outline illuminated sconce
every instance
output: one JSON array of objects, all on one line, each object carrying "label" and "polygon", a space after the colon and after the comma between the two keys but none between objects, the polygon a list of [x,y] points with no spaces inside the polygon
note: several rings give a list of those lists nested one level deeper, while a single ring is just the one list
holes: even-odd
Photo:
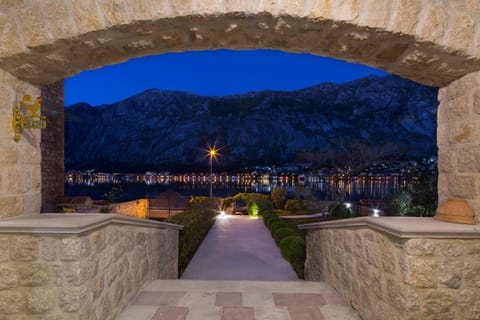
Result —
[{"label": "illuminated sconce", "polygon": [[380,216],[379,212],[380,214],[380,210],[378,209],[373,209],[373,213],[372,216],[374,217],[378,217]]},{"label": "illuminated sconce", "polygon": [[[20,140],[20,135],[23,129],[42,129],[46,128],[46,120],[45,116],[41,116],[40,112],[41,106],[41,97],[37,97],[36,101],[32,101],[32,97],[29,95],[25,95],[22,100],[19,106],[13,106],[13,119],[12,123],[14,132],[14,141],[17,142]],[[25,116],[20,109],[20,107],[28,111]]]}]

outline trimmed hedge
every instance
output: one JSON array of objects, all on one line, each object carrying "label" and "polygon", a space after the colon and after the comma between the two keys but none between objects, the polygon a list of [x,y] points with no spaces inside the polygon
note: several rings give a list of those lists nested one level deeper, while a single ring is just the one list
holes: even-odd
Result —
[{"label": "trimmed hedge", "polygon": [[298,235],[292,228],[287,227],[285,228],[281,228],[274,231],[273,236],[274,239],[277,244],[278,246],[280,242],[280,241],[289,236],[293,236]]},{"label": "trimmed hedge", "polygon": [[179,255],[178,262],[179,276],[182,274],[193,257],[194,254],[207,234],[214,222],[217,214],[214,208],[216,208],[215,200],[207,199],[197,199],[191,203],[188,209],[181,213],[170,217],[164,221],[166,222],[183,225],[184,229],[180,231],[179,240]]},{"label": "trimmed hedge", "polygon": [[295,224],[286,222],[278,217],[272,210],[263,213],[264,223],[270,231],[273,238],[279,247],[283,256],[292,266],[299,278],[304,278],[304,266],[306,253],[305,236],[303,232],[299,230]]},{"label": "trimmed hedge", "polygon": [[298,236],[287,236],[281,240],[279,246],[283,256],[289,261],[299,277],[304,279],[304,266],[306,254],[306,246],[305,241],[302,237]]}]

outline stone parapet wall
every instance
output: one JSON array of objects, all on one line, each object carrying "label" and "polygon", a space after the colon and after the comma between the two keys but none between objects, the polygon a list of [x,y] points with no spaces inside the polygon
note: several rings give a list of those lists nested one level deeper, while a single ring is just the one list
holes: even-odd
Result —
[{"label": "stone parapet wall", "polygon": [[143,219],[147,219],[148,210],[149,206],[149,199],[139,199],[137,200],[119,203],[114,203],[110,205],[111,211],[115,213],[135,217]]},{"label": "stone parapet wall", "polygon": [[[177,279],[178,241],[178,230],[156,223],[149,226],[136,224],[133,220],[120,223],[108,223],[103,220],[95,227],[89,226],[87,231],[76,234],[52,230],[51,233],[14,233],[0,230],[0,318],[24,320],[29,319],[114,319],[138,292],[146,280],[157,279]],[[70,218],[62,216],[61,221]],[[97,215],[101,216],[117,216],[115,215]]]},{"label": "stone parapet wall", "polygon": [[[467,239],[453,238],[445,234],[448,239],[434,238],[426,238],[422,236],[403,238],[365,225],[359,226],[331,227],[326,226],[310,227],[307,231],[307,243],[306,280],[325,281],[333,286],[359,313],[363,319],[415,320],[419,319],[472,320],[480,318],[480,240],[480,231],[476,238]],[[437,234],[431,237],[441,236]]]},{"label": "stone parapet wall", "polygon": [[475,211],[476,222],[480,224],[480,72],[468,75],[439,90],[439,97],[437,142],[439,149],[439,157],[438,164],[439,172],[438,181],[439,203],[446,201],[450,197],[458,197],[466,200]]},{"label": "stone parapet wall", "polygon": [[0,219],[24,214],[39,213],[41,205],[41,154],[40,145],[41,135],[40,130],[23,130],[19,143],[13,140],[14,135],[12,123],[13,117],[13,107],[21,102],[24,95],[28,94],[34,97],[40,96],[40,89],[17,79],[13,76],[1,70],[0,71],[0,184]]}]

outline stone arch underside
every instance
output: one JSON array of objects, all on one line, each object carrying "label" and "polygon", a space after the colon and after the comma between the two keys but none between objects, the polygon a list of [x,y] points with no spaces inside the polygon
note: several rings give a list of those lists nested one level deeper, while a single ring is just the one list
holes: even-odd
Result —
[{"label": "stone arch underside", "polygon": [[[11,108],[23,94],[38,95],[40,86],[52,83],[82,71],[124,61],[136,57],[167,52],[224,48],[237,49],[268,48],[327,56],[369,65],[424,84],[441,87],[438,136],[439,154],[439,196],[443,200],[451,196],[466,198],[474,208],[480,223],[480,125],[480,110],[476,101],[479,95],[480,59],[480,2],[475,0],[275,0],[87,0],[2,0],[0,5],[0,98],[3,103],[0,108],[0,217],[39,212],[41,199],[40,147],[41,137],[37,131],[26,132],[19,143],[14,143],[10,128],[12,120]],[[459,150],[468,151],[468,157],[458,156]]]},{"label": "stone arch underside", "polygon": [[136,57],[167,52],[224,48],[238,49],[269,48],[327,56],[373,66],[424,84],[442,87],[466,74],[480,69],[480,45],[476,40],[480,35],[477,24],[480,19],[480,5],[477,1],[349,0],[340,1],[324,0],[245,1],[213,0],[168,1],[148,0],[84,0],[80,1],[58,0],[13,1],[7,0],[0,4],[0,52],[0,68],[31,84],[40,85],[51,83],[82,71],[124,61]]}]

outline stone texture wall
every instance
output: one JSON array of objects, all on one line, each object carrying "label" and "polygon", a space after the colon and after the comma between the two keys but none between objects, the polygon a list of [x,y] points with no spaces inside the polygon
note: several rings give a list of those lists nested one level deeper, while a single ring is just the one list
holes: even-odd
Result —
[{"label": "stone texture wall", "polygon": [[41,204],[41,171],[40,130],[36,129],[26,130],[22,132],[20,141],[16,143],[13,139],[13,129],[12,125],[14,105],[18,105],[24,95],[28,94],[34,97],[40,96],[40,90],[33,86],[17,79],[4,71],[0,70],[0,181],[0,218],[15,216],[22,214],[39,213]]},{"label": "stone texture wall", "polygon": [[55,202],[56,198],[64,195],[64,82],[62,80],[46,86],[41,87],[42,105],[42,114],[47,118],[47,128],[41,131],[41,146],[42,160],[41,164],[42,184],[42,212],[55,212]]},{"label": "stone texture wall", "polygon": [[355,229],[341,228],[343,229],[307,229],[307,246],[306,279],[316,281],[323,280],[332,285],[357,310],[363,319],[415,320],[420,319],[453,320],[472,320],[480,318],[480,243],[480,239],[461,240],[457,239],[428,239],[422,238],[402,239],[384,234],[367,228]]},{"label": "stone texture wall", "polygon": [[114,203],[110,205],[111,212],[124,215],[145,219],[147,218],[149,203],[149,199],[140,199],[132,201],[119,203]]},{"label": "stone texture wall", "polygon": [[439,149],[439,160],[438,165],[439,169],[438,186],[440,203],[445,201],[450,197],[465,198],[475,211],[476,221],[480,224],[480,72],[468,75],[439,90],[439,98],[437,142]]},{"label": "stone texture wall", "polygon": [[127,305],[146,281],[150,279],[177,279],[178,239],[178,230],[173,230],[112,224],[81,235],[42,235],[0,234],[0,319],[79,319],[100,319],[104,320],[115,319],[116,315]]}]

